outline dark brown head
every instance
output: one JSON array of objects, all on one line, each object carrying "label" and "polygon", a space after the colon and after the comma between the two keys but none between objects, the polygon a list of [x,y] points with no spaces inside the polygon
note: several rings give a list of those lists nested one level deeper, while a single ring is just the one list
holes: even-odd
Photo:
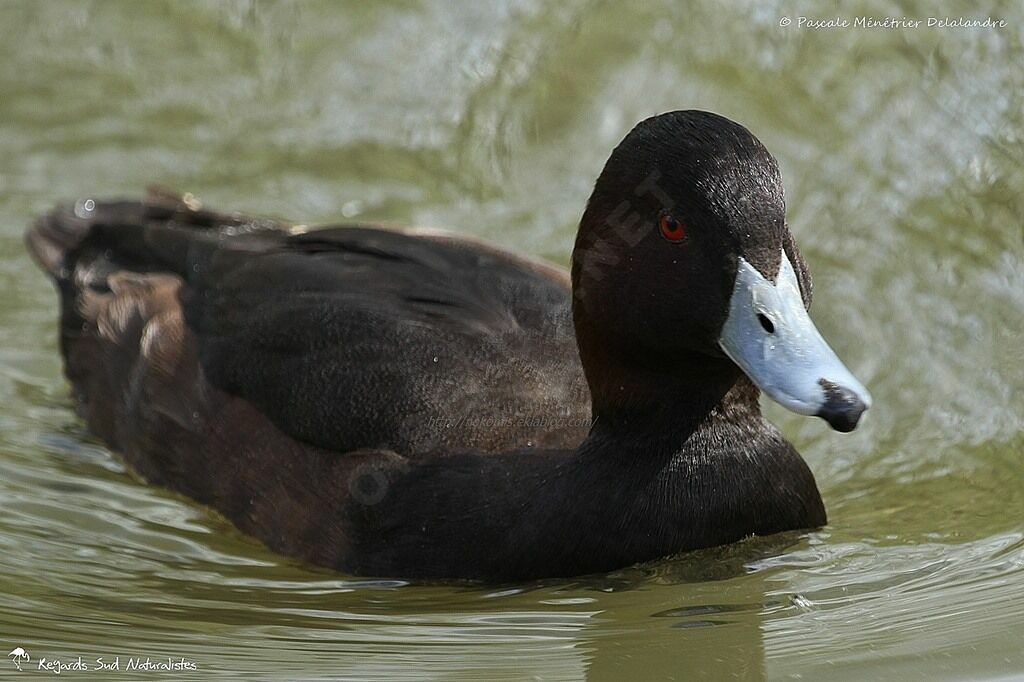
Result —
[{"label": "dark brown head", "polygon": [[851,430],[870,400],[865,389],[851,376],[820,337],[806,313],[811,297],[811,278],[786,226],[783,188],[776,160],[747,129],[721,116],[702,111],[676,111],[639,122],[613,152],[599,178],[582,219],[573,256],[574,313],[580,350],[597,409],[624,396],[633,401],[643,392],[665,401],[664,387],[685,386],[691,391],[703,382],[729,388],[743,372],[773,398],[798,413],[823,415],[838,430]]}]

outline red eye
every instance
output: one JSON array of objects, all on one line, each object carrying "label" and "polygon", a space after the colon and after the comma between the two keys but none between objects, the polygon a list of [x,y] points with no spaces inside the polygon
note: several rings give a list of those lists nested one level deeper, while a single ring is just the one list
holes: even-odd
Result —
[{"label": "red eye", "polygon": [[660,232],[665,239],[672,242],[679,242],[686,238],[686,231],[684,223],[667,214],[663,214],[660,219]]}]

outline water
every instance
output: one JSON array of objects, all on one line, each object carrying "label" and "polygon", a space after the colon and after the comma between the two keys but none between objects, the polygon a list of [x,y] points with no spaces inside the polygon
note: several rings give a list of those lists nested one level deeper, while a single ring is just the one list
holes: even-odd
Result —
[{"label": "water", "polygon": [[[170,674],[176,679],[257,673],[266,678],[694,678],[978,679],[1024,676],[1024,136],[1024,13],[1010,1],[991,10],[1009,24],[1003,29],[811,30],[779,26],[780,17],[827,16],[808,3],[683,4],[668,0],[627,10],[614,3],[167,3],[7,2],[0,4],[0,565],[0,646],[63,661],[120,658],[121,680],[148,674],[124,672],[129,657],[185,658],[199,669]],[[839,354],[872,391],[876,405],[859,431],[840,437],[819,421],[768,409],[815,470],[832,522],[822,531],[756,541],[596,577],[489,588],[361,580],[306,567],[268,552],[203,507],[139,482],[85,432],[72,413],[55,346],[55,293],[22,251],[21,230],[52,202],[86,196],[138,196],[149,181],[193,191],[213,207],[265,213],[312,223],[350,218],[447,227],[565,263],[584,200],[609,150],[635,121],[661,110],[691,107],[712,109],[747,124],[779,158],[787,188],[789,221],[815,276],[814,317]],[[876,2],[843,16],[929,16],[929,4]],[[16,674],[12,661],[0,660],[0,674]]]}]

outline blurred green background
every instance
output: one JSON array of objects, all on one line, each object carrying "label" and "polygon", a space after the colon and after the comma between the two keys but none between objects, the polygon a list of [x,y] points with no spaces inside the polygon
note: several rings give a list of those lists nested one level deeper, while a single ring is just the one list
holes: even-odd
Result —
[{"label": "blurred green background", "polygon": [[[981,15],[928,3],[696,2],[114,2],[0,1],[0,459],[0,646],[47,658],[186,657],[199,667],[174,678],[257,675],[262,678],[573,679],[706,678],[977,679],[1024,676],[1024,12],[1016,2],[995,3]],[[213,208],[263,213],[308,223],[372,220],[453,228],[565,264],[583,205],[609,151],[638,119],[679,107],[710,109],[746,124],[779,159],[786,185],[789,221],[815,276],[814,317],[839,354],[872,391],[876,405],[859,431],[842,437],[820,422],[766,407],[815,470],[832,524],[819,532],[738,545],[591,578],[486,588],[347,579],[272,555],[205,508],[135,480],[114,455],[93,442],[73,415],[55,344],[56,297],[24,253],[20,236],[34,216],[62,199],[139,195],[149,182],[191,191]],[[1005,28],[806,29],[797,17],[995,17]],[[17,671],[0,659],[0,676]]]}]

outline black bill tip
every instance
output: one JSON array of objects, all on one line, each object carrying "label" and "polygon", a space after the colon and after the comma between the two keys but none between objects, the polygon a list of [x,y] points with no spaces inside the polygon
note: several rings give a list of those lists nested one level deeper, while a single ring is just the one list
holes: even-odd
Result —
[{"label": "black bill tip", "polygon": [[825,391],[825,403],[816,414],[823,419],[835,430],[844,433],[855,430],[861,416],[868,407],[854,391],[825,379],[819,379],[819,383]]}]

